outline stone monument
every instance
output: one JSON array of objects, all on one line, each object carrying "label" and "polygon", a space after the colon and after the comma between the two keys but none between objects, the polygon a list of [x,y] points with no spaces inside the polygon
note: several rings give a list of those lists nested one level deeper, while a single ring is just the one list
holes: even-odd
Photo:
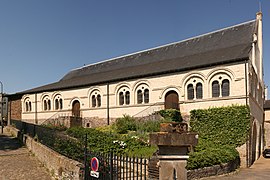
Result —
[{"label": "stone monument", "polygon": [[189,152],[193,151],[193,147],[197,145],[198,141],[198,134],[194,132],[189,132],[187,123],[169,122],[171,123],[164,123],[160,124],[160,132],[150,134],[150,144],[157,145],[158,147],[158,151],[157,155],[159,160],[158,164],[159,168],[159,179],[166,180],[172,180],[176,179],[187,180],[187,172],[186,168],[188,156]]}]

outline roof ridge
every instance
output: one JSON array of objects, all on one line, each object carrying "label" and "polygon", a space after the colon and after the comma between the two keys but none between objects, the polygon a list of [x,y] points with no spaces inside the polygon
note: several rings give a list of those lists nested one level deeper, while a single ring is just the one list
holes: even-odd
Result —
[{"label": "roof ridge", "polygon": [[142,53],[149,51],[155,50],[169,46],[174,45],[188,41],[194,39],[199,38],[215,33],[229,29],[243,25],[256,21],[256,19],[252,20],[238,24],[227,27],[221,29],[215,30],[210,32],[195,36],[189,38],[174,42],[166,44],[151,48],[142,50],[141,51],[137,51],[132,53],[126,54],[111,58],[100,61],[80,67],[76,68],[70,70],[70,72],[77,70],[78,70],[92,66],[104,63],[118,59],[134,55]]}]

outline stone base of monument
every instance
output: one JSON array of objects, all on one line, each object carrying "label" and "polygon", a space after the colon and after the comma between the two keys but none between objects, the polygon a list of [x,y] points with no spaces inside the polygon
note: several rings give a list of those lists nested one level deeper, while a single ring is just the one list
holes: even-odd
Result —
[{"label": "stone base of monument", "polygon": [[178,156],[174,155],[176,156],[159,156],[159,160],[160,160],[159,164],[159,168],[160,172],[159,173],[159,177],[160,179],[169,180],[177,179],[186,180],[187,178],[187,172],[186,168],[188,156]]},{"label": "stone base of monument", "polygon": [[198,134],[191,132],[187,132],[186,123],[167,123],[165,124],[161,124],[161,132],[150,134],[150,143],[158,146],[158,151],[157,156],[159,160],[158,164],[159,170],[159,179],[166,180],[178,179],[185,180],[187,179],[187,171],[185,167],[187,166],[188,152],[193,151],[193,147],[198,144]]}]

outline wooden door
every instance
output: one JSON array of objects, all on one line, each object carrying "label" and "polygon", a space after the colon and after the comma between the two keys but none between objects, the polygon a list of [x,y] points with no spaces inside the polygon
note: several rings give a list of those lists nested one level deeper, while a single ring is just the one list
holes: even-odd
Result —
[{"label": "wooden door", "polygon": [[165,109],[175,109],[179,110],[179,99],[178,94],[174,91],[170,91],[166,94],[165,99]]},{"label": "wooden door", "polygon": [[75,100],[72,105],[72,115],[75,117],[80,117],[80,102],[77,100]]}]

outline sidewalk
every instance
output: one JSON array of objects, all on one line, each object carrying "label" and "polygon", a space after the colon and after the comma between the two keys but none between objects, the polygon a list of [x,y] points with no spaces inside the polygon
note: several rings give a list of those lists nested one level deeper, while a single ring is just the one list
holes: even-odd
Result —
[{"label": "sidewalk", "polygon": [[270,158],[267,159],[262,156],[249,168],[241,168],[238,171],[231,174],[220,176],[210,177],[204,179],[227,180],[266,180],[270,179]]},{"label": "sidewalk", "polygon": [[52,179],[49,174],[49,173],[43,165],[36,159],[34,155],[29,152],[27,148],[23,147],[17,139],[9,136],[6,134],[0,134],[0,180],[50,180]]}]

